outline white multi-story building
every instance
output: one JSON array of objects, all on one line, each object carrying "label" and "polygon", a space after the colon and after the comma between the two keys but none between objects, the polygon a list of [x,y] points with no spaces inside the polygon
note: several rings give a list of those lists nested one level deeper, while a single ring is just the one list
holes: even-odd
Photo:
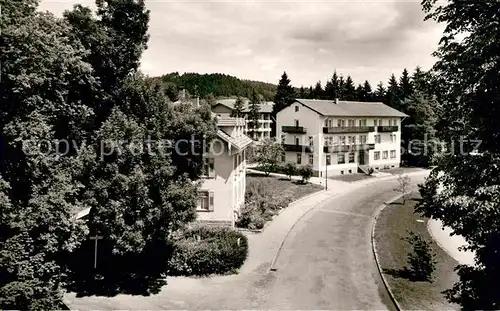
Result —
[{"label": "white multi-story building", "polygon": [[369,167],[379,170],[399,167],[401,159],[401,122],[407,115],[380,102],[356,102],[344,101],[296,99],[294,103],[278,112],[277,117],[277,138],[282,140],[285,150],[281,160],[285,162],[292,162],[299,166],[311,164],[316,176],[346,174],[361,172],[367,172]]},{"label": "white multi-story building", "polygon": [[244,131],[246,123],[243,118],[217,117],[217,138],[210,145],[207,149],[204,155],[205,159],[205,174],[202,178],[202,182],[197,210],[197,220],[211,223],[234,226],[238,216],[240,207],[244,204],[246,185],[246,148],[253,142],[252,139],[245,135]]},{"label": "white multi-story building", "polygon": [[[273,108],[274,102],[262,102],[259,109],[260,117],[258,123],[259,123],[257,128],[252,128],[249,124],[249,114],[250,110],[249,105],[249,100],[245,98],[242,98],[243,102],[243,113],[246,120],[245,133],[247,135],[255,140],[260,140],[272,137],[271,136],[271,113]],[[212,112],[216,113],[219,116],[224,117],[228,117],[234,110],[234,105],[237,99],[222,99],[216,101],[216,104],[212,106]]]}]

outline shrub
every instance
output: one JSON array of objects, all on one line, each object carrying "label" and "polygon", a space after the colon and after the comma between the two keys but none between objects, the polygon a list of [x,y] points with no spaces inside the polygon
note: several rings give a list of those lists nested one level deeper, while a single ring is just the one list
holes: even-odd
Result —
[{"label": "shrub", "polygon": [[310,165],[306,165],[302,167],[301,167],[299,172],[301,177],[302,177],[302,181],[303,183],[307,183],[310,178],[312,177],[313,173],[312,166]]},{"label": "shrub", "polygon": [[289,162],[284,165],[283,170],[284,174],[286,174],[291,181],[291,177],[297,173],[297,168],[295,164],[290,162]]},{"label": "shrub", "polygon": [[173,255],[169,263],[169,275],[179,275],[188,276],[195,275],[200,276],[214,274],[226,274],[240,268],[243,264],[247,256],[248,250],[248,242],[246,236],[239,232],[230,228],[201,225],[197,225],[180,232],[174,240]]},{"label": "shrub", "polygon": [[422,239],[419,235],[409,231],[409,236],[404,239],[411,245],[412,249],[413,250],[408,253],[408,257],[407,261],[410,266],[410,270],[415,280],[424,281],[432,281],[432,275],[435,269],[436,261],[436,255],[429,242]]}]

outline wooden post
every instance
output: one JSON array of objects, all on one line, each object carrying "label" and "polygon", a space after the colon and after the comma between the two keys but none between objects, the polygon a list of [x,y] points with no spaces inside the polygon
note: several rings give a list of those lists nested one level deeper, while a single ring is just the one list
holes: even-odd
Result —
[{"label": "wooden post", "polygon": [[90,239],[95,241],[94,256],[94,269],[96,269],[97,261],[97,244],[98,240],[104,238],[101,236],[95,235],[95,236],[90,238]]}]

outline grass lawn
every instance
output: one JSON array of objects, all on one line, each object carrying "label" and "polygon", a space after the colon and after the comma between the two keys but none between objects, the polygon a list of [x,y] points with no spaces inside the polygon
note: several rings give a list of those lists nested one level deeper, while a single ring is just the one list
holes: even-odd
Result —
[{"label": "grass lawn", "polygon": [[396,175],[397,175],[400,173],[406,174],[409,173],[421,171],[425,168],[415,167],[400,167],[398,168],[392,168],[390,169],[380,170],[380,172],[384,172],[389,173]]},{"label": "grass lawn", "polygon": [[249,173],[246,177],[246,185],[248,189],[252,188],[252,184],[260,183],[264,182],[266,185],[266,189],[271,192],[271,197],[277,197],[284,196],[288,194],[290,195],[293,201],[310,194],[318,191],[323,190],[323,187],[311,183],[305,184],[298,183],[295,179],[291,181],[286,178],[282,178],[273,176],[266,177],[265,175],[257,174],[253,174]]},{"label": "grass lawn", "polygon": [[370,176],[365,174],[359,173],[357,173],[355,174],[335,175],[328,178],[331,179],[341,181],[349,182],[353,182],[366,179],[375,178],[374,176]]},{"label": "grass lawn", "polygon": [[411,248],[409,244],[401,238],[408,236],[407,230],[419,234],[424,240],[432,241],[431,237],[427,229],[427,219],[424,219],[413,213],[414,206],[419,198],[419,193],[413,193],[412,198],[407,200],[404,206],[401,199],[388,206],[381,212],[375,228],[375,237],[380,263],[390,287],[402,308],[408,310],[457,310],[460,306],[451,304],[447,301],[441,292],[452,287],[454,283],[459,280],[453,269],[459,264],[452,258],[433,241],[432,246],[436,254],[437,265],[434,274],[434,279],[433,283],[412,281],[402,272],[407,265],[407,255]]}]

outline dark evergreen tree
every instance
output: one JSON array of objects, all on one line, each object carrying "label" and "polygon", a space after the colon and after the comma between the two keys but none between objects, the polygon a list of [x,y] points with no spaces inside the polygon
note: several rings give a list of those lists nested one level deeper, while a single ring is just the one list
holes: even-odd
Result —
[{"label": "dark evergreen tree", "polygon": [[365,98],[365,96],[363,92],[363,86],[360,84],[357,85],[355,93],[356,95],[354,99],[356,101],[366,101]]},{"label": "dark evergreen tree", "polygon": [[348,76],[345,82],[344,89],[344,100],[350,101],[355,100],[356,96],[356,91],[354,83],[351,77],[349,76]]},{"label": "dark evergreen tree", "polygon": [[241,97],[238,96],[236,100],[232,111],[231,112],[230,116],[240,118],[244,116],[243,109],[244,111],[244,103]]},{"label": "dark evergreen tree", "polygon": [[384,82],[380,81],[374,94],[375,101],[382,102],[384,102],[385,101],[386,91],[383,85],[383,83]]},{"label": "dark evergreen tree", "polygon": [[369,102],[374,100],[374,96],[372,92],[372,88],[370,84],[366,79],[363,86],[363,91],[364,99],[365,101],[369,101]]},{"label": "dark evergreen tree", "polygon": [[[290,83],[291,82],[285,71],[282,75],[277,87],[275,96],[274,97],[274,104],[272,114],[272,135],[275,136],[276,134],[276,123],[273,121],[276,120],[276,116],[279,111],[293,103],[295,99],[295,92],[293,88]],[[254,95],[252,92],[252,96]]]},{"label": "dark evergreen tree", "polygon": [[413,92],[413,87],[411,81],[410,76],[406,68],[405,68],[402,73],[399,84],[400,92],[399,90],[400,96],[400,109],[402,112],[406,112],[407,108],[404,104],[405,104],[405,100],[411,96]]},{"label": "dark evergreen tree", "polygon": [[401,107],[401,100],[400,89],[396,78],[394,74],[392,74],[389,80],[385,98],[384,103],[395,109],[399,110]]},{"label": "dark evergreen tree", "polygon": [[318,81],[315,86],[313,92],[313,99],[321,99],[323,95],[324,91],[321,84],[321,81]]},{"label": "dark evergreen tree", "polygon": [[249,123],[248,125],[250,132],[251,130],[250,134],[253,139],[257,138],[256,134],[258,134],[256,132],[259,126],[260,112],[261,99],[261,95],[254,91],[251,96],[250,98],[249,107],[249,116],[248,114]]},{"label": "dark evergreen tree", "polygon": [[338,98],[341,100],[345,100],[345,96],[346,92],[345,84],[346,84],[345,80],[342,75],[341,75],[339,79],[338,86]]}]

